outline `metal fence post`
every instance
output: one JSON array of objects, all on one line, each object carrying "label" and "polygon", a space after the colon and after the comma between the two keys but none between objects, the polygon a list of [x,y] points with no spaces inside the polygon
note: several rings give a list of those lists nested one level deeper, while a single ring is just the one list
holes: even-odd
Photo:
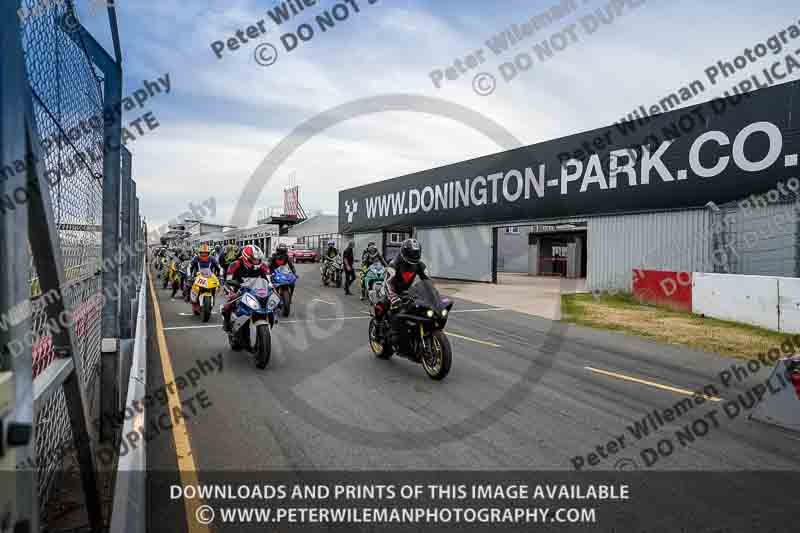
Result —
[{"label": "metal fence post", "polygon": [[[101,355],[101,440],[108,441],[114,437],[114,428],[110,422],[119,409],[117,380],[118,376],[120,325],[119,303],[120,271],[117,261],[119,251],[121,147],[121,113],[112,111],[113,120],[105,123],[104,140],[102,230],[102,257],[103,261],[102,288],[104,296],[101,331],[102,340]],[[122,98],[122,83],[121,68],[96,42],[81,26],[72,36],[79,32],[90,57],[101,69],[105,75],[104,92],[105,110],[117,110]]]},{"label": "metal fence post", "polygon": [[[22,201],[29,196],[26,171],[14,167],[17,161],[29,162],[25,139],[26,119],[24,111],[19,104],[27,95],[27,80],[24,68],[18,19],[15,13],[20,3],[11,1],[0,4],[0,173],[0,199],[9,197],[12,201],[11,210],[0,210],[0,278],[0,320],[4,326],[0,330],[0,372],[12,372],[13,407],[5,421],[29,425],[32,430],[28,444],[4,450],[7,454],[0,464],[12,468],[19,464],[34,464],[36,436],[34,422],[32,356],[31,346],[24,344],[24,334],[31,330],[30,307],[30,289],[27,278],[30,266],[30,259],[27,238],[20,238],[20,228],[27,228],[29,215],[27,207]],[[0,493],[0,511],[4,510],[11,499],[11,526],[18,524],[21,530],[26,523],[29,531],[39,531],[36,467],[30,466],[12,475],[3,471],[0,483],[4,489]],[[12,341],[19,344],[13,354],[10,346]],[[4,170],[8,168],[14,169],[10,176]]]},{"label": "metal fence post", "polygon": [[[130,243],[131,198],[130,153],[123,147],[120,151],[121,161],[120,184],[121,199],[119,212],[120,228],[120,238],[119,247],[122,261],[118,261],[120,282],[118,295],[120,299],[119,305],[120,311],[119,320],[120,338],[125,339],[131,338],[130,312],[130,292],[127,281],[130,274],[128,255]],[[127,369],[125,369],[120,375],[125,375]]]}]

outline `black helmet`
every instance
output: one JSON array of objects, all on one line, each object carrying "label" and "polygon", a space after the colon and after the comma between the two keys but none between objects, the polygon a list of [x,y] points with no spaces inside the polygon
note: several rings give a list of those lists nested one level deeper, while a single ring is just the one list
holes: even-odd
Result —
[{"label": "black helmet", "polygon": [[421,245],[416,239],[410,238],[403,242],[400,248],[400,254],[402,259],[408,263],[415,264],[419,262],[421,258]]},{"label": "black helmet", "polygon": [[276,252],[280,254],[283,254],[288,253],[288,246],[284,243],[279,243],[276,248]]},{"label": "black helmet", "polygon": [[368,255],[371,257],[373,257],[377,256],[378,252],[377,246],[374,242],[370,242],[368,245],[366,250]]}]

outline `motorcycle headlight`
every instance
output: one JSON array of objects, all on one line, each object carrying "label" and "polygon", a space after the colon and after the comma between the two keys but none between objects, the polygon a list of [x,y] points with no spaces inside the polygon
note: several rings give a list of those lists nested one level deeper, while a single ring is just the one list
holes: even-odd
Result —
[{"label": "motorcycle headlight", "polygon": [[426,314],[426,315],[428,318],[432,318],[434,315],[434,311],[432,310],[428,310]]},{"label": "motorcycle headlight", "polygon": [[270,296],[268,300],[268,306],[270,310],[274,309],[275,308],[281,303],[281,299],[280,298],[277,294],[273,292]]},{"label": "motorcycle headlight", "polygon": [[443,309],[441,312],[441,316],[444,317],[446,317],[448,315],[448,311],[447,309]]},{"label": "motorcycle headlight", "polygon": [[257,299],[249,294],[245,294],[242,300],[244,304],[254,310],[259,310],[261,307]]}]

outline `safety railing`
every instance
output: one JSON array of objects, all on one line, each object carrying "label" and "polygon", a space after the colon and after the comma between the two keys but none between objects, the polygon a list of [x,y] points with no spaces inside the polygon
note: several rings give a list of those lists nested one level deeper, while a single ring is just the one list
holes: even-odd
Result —
[{"label": "safety railing", "polygon": [[[13,370],[18,399],[12,418],[32,427],[31,443],[16,450],[17,469],[20,474],[15,485],[15,523],[26,523],[32,531],[48,527],[55,518],[50,509],[80,502],[92,530],[103,529],[97,453],[100,442],[114,443],[120,430],[111,423],[119,411],[128,383],[128,366],[120,366],[120,341],[136,337],[138,321],[134,315],[142,282],[146,233],[131,172],[131,155],[121,144],[121,116],[113,111],[121,98],[122,68],[79,23],[72,0],[44,3],[39,0],[12,0],[0,3],[0,207],[0,349],[0,370]],[[59,488],[76,475],[83,494],[63,495]],[[109,6],[109,17],[113,20],[114,8]],[[116,43],[116,24],[111,24]],[[109,110],[114,120],[105,120]]]}]

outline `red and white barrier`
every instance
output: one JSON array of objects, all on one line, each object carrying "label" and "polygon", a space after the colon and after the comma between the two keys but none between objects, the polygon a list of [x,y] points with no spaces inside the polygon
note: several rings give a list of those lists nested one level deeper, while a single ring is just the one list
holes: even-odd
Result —
[{"label": "red and white barrier", "polygon": [[667,306],[718,319],[736,321],[786,333],[800,333],[800,278],[648,270],[635,269],[633,273],[633,294],[641,301]]}]

